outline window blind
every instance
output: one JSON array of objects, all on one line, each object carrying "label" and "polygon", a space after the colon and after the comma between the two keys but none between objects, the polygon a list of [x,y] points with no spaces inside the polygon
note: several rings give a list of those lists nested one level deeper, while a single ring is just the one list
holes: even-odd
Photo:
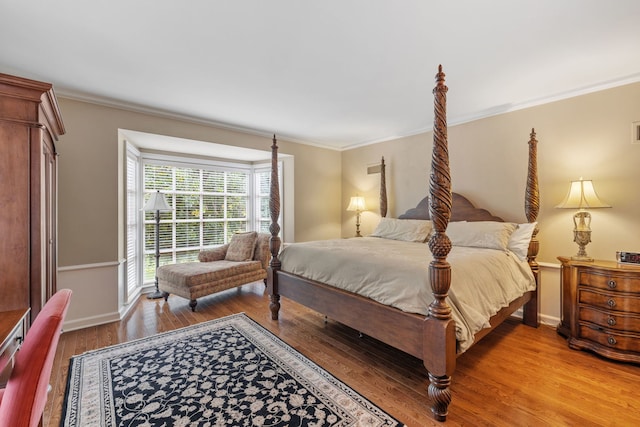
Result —
[{"label": "window blind", "polygon": [[[186,166],[158,163],[151,160],[144,163],[144,194],[146,202],[150,194],[158,190],[162,192],[173,211],[161,213],[159,231],[160,265],[183,262],[196,261],[200,250],[228,243],[234,233],[250,230],[250,179],[252,172],[250,167],[239,170],[216,169],[210,166]],[[155,222],[153,212],[145,213],[144,280],[153,280],[155,273]]]},{"label": "window blind", "polygon": [[139,175],[140,161],[138,152],[132,147],[127,144],[126,175],[126,294],[124,300],[130,303],[137,293],[137,289],[141,286],[140,276],[139,250],[139,218],[140,218],[138,201]]}]

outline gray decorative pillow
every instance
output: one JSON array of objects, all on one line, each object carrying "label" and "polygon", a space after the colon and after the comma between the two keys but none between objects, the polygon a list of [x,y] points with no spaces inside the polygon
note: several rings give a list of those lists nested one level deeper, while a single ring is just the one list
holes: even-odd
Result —
[{"label": "gray decorative pillow", "polygon": [[226,253],[225,260],[232,261],[249,261],[253,259],[257,237],[257,232],[253,231],[249,232],[237,233],[233,235]]}]

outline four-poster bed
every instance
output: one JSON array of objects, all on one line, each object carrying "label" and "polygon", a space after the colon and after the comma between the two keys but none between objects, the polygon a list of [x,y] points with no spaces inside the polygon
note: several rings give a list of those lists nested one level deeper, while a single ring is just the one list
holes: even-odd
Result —
[{"label": "four-poster bed", "polygon": [[[279,257],[281,244],[277,221],[280,211],[280,201],[277,172],[277,146],[275,135],[273,140],[270,208],[271,226],[270,250],[272,255],[267,279],[272,319],[277,320],[280,307],[280,296],[284,296],[324,314],[346,325],[421,359],[428,372],[430,383],[428,389],[433,415],[437,420],[445,421],[451,399],[450,385],[459,349],[457,335],[460,329],[453,317],[449,301],[452,273],[448,257],[452,249],[452,243],[446,231],[450,221],[503,221],[485,210],[476,208],[463,196],[452,193],[447,144],[446,99],[447,88],[441,66],[436,77],[436,85],[433,92],[435,100],[434,140],[428,196],[415,208],[408,211],[399,218],[429,220],[433,227],[427,245],[433,257],[424,269],[430,285],[431,302],[424,309],[424,313],[408,312],[347,290],[291,272],[292,268],[285,269]],[[535,132],[532,131],[529,143],[529,157],[527,186],[525,194],[525,213],[533,231],[523,261],[533,285],[493,312],[483,328],[472,332],[471,343],[476,342],[517,310],[523,306],[523,320],[527,325],[538,326],[538,266],[535,259],[538,251],[535,224],[539,206],[537,177]],[[385,171],[383,158],[381,168],[381,216],[386,217]],[[425,243],[409,243],[424,246]],[[459,309],[453,307],[456,315]],[[455,252],[452,259],[457,260]]]}]

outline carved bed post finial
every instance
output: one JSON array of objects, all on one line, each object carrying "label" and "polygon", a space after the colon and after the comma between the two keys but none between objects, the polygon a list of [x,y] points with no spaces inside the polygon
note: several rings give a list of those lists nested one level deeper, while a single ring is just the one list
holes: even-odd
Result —
[{"label": "carved bed post finial", "polygon": [[525,212],[528,222],[536,222],[539,211],[539,191],[537,171],[537,146],[538,142],[536,138],[535,128],[532,128],[529,143],[529,157],[527,181],[527,185],[525,193]]},{"label": "carved bed post finial", "polygon": [[272,151],[270,185],[270,192],[269,207],[271,222],[269,229],[271,234],[269,245],[271,256],[268,272],[267,284],[270,296],[270,308],[273,320],[277,320],[280,307],[280,298],[277,287],[277,276],[276,272],[280,269],[281,265],[278,255],[280,250],[281,242],[279,235],[280,229],[278,222],[280,211],[280,201],[278,171],[278,148],[275,134],[274,133],[271,147]]},{"label": "carved bed post finial", "polygon": [[451,268],[446,258],[451,249],[451,242],[445,232],[451,215],[452,200],[447,135],[446,104],[446,94],[448,89],[445,83],[445,75],[440,64],[436,78],[436,85],[433,91],[435,119],[434,117],[432,164],[429,183],[429,213],[433,222],[434,232],[429,241],[429,247],[434,257],[429,266],[429,274],[434,301],[429,305],[429,314],[425,321],[425,342],[447,343],[443,348],[425,350],[424,362],[429,374],[430,383],[428,393],[432,403],[431,409],[436,419],[442,421],[446,419],[451,398],[450,388],[451,376],[455,367],[455,324],[451,316],[451,307],[446,303],[451,281]]},{"label": "carved bed post finial", "polygon": [[[539,189],[537,169],[537,143],[535,128],[532,128],[529,143],[529,154],[527,180],[525,194],[525,214],[529,223],[537,222],[539,210]],[[524,306],[523,313],[523,320],[525,324],[536,327],[540,324],[538,316],[539,310],[539,290],[540,284],[539,265],[536,260],[539,249],[539,242],[537,238],[538,230],[537,225],[533,232],[529,246],[527,256],[528,263],[534,275],[536,283],[536,291],[531,301]]]},{"label": "carved bed post finial", "polygon": [[380,213],[381,217],[386,217],[387,213],[387,203],[386,180],[386,168],[384,158],[382,155],[381,162],[381,167],[380,190]]},{"label": "carved bed post finial", "polygon": [[[436,80],[436,85],[433,90],[434,98],[434,111],[433,144],[431,170],[429,184],[429,212],[436,232],[430,242],[434,240],[445,242],[449,240],[445,233],[451,214],[452,199],[448,149],[446,109],[446,94],[448,89],[445,83],[445,75],[440,64]],[[434,253],[434,261],[442,260],[446,263],[446,258],[451,246],[449,242],[446,247]]]},{"label": "carved bed post finial", "polygon": [[[529,147],[529,156],[527,180],[527,184],[525,192],[525,214],[529,223],[537,221],[539,210],[539,190],[537,170],[537,146],[538,142],[536,136],[535,129],[532,128],[530,139],[528,143]],[[537,280],[538,266],[536,259],[539,249],[539,242],[537,239],[538,228],[536,227],[531,240],[528,253],[528,259]]]}]

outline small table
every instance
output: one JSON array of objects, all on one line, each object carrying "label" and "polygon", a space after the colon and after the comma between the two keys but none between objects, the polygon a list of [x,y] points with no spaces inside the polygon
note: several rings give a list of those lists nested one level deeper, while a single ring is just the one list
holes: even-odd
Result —
[{"label": "small table", "polygon": [[13,365],[13,356],[20,346],[23,340],[27,330],[27,316],[30,311],[30,307],[21,309],[0,312],[0,387],[3,387],[8,379]]},{"label": "small table", "polygon": [[561,261],[562,319],[556,331],[568,338],[569,346],[574,349],[589,350],[608,358],[626,362],[640,363],[640,266],[623,264],[612,261],[577,261],[564,257],[557,257]]}]

